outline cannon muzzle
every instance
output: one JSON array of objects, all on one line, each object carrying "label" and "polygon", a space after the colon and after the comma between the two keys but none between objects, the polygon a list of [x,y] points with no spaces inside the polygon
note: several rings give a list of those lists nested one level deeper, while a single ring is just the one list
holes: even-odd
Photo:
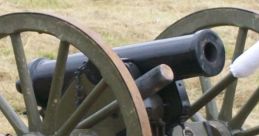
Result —
[{"label": "cannon muzzle", "polygon": [[220,39],[217,34],[210,30],[202,30],[204,31],[199,31],[194,34],[178,37],[159,40],[137,44],[114,48],[114,50],[121,58],[125,58],[137,65],[137,66],[142,73],[144,73],[156,66],[160,64],[166,64],[170,66],[174,72],[176,80],[188,78],[198,76],[213,76],[219,73],[222,69],[224,65],[225,59],[225,53],[222,41]]}]

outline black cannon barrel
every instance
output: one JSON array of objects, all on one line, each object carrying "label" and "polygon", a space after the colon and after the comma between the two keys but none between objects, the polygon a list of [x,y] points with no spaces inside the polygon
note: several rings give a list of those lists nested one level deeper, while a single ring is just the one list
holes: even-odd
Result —
[{"label": "black cannon barrel", "polygon": [[147,71],[160,64],[166,64],[170,66],[174,72],[176,80],[198,76],[213,76],[219,73],[222,69],[224,65],[225,59],[225,53],[222,41],[217,35],[217,34],[210,30],[203,30],[195,33],[195,34],[178,37],[159,40],[153,41],[137,44],[115,48],[114,47],[114,51],[122,58],[126,58],[136,64],[140,71],[144,73]]},{"label": "black cannon barrel", "polygon": [[[217,34],[210,30],[202,30],[190,35],[188,35],[177,37],[147,42],[130,45],[114,48],[113,49],[124,62],[130,62],[136,65],[137,68],[141,75],[147,72],[153,68],[161,64],[165,64],[171,67],[174,72],[174,79],[176,80],[198,76],[213,76],[219,73],[222,69],[224,65],[225,59],[225,53],[222,41],[217,35]],[[29,64],[29,70],[33,81],[33,85],[37,99],[41,99],[37,96],[41,96],[45,93],[48,94],[54,69],[55,68],[56,60],[51,60],[44,58],[38,58]],[[68,84],[73,77],[75,72],[83,63],[88,61],[87,57],[81,53],[77,53],[69,56],[68,57],[64,82],[64,85]],[[20,91],[20,84],[17,80],[16,86],[18,91]],[[132,75],[135,75],[134,70],[132,70],[128,67]],[[96,75],[97,77],[98,71]]]}]

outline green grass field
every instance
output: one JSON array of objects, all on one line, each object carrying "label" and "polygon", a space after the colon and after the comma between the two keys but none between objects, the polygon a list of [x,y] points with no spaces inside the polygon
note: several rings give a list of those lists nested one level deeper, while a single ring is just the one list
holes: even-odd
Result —
[{"label": "green grass field", "polygon": [[[183,17],[189,14],[199,10],[216,7],[238,7],[251,10],[259,11],[259,7],[258,0],[226,0],[222,1],[210,0],[205,1],[201,0],[134,0],[130,1],[110,0],[40,0],[0,0],[0,14],[2,15],[8,13],[26,11],[45,12],[68,18],[78,23],[88,27],[100,34],[100,35],[105,42],[112,47],[145,41],[149,41],[153,39],[167,27],[174,22]],[[0,95],[4,96],[13,106],[18,113],[26,120],[21,113],[25,112],[22,96],[15,91],[15,82],[18,78],[16,67],[9,38],[4,38],[0,40]],[[30,61],[34,58],[40,56],[51,58],[55,58],[57,51],[57,46],[52,45],[58,45],[58,40],[54,37],[42,34],[42,36],[31,32],[22,34],[23,41],[25,50],[26,50],[28,61]],[[235,102],[234,113],[238,111],[238,110],[250,96],[257,86],[259,79],[258,74],[246,79],[239,80],[239,83]],[[221,37],[226,45],[227,57],[228,58],[226,67],[222,73],[213,79],[214,82],[224,75],[228,70],[238,29],[231,27],[223,27],[215,29]],[[201,93],[199,85],[196,79],[191,79],[186,81],[187,90],[192,102],[199,97]],[[251,127],[259,124],[259,107],[258,104],[244,126],[246,127]],[[14,131],[0,112],[0,134]],[[258,34],[250,31],[248,37],[246,44],[246,48],[253,44],[259,38]],[[221,105],[223,93],[217,99],[218,105]],[[72,49],[72,53],[77,50]]]}]

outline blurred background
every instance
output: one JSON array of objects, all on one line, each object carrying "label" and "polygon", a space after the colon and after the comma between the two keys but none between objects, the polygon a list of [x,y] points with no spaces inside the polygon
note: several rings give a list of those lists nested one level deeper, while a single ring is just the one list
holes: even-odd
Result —
[{"label": "blurred background", "polygon": [[[99,33],[105,43],[112,47],[152,40],[171,24],[185,16],[196,11],[209,8],[218,7],[237,7],[255,11],[259,11],[259,0],[225,0],[223,1],[209,0],[133,0],[129,1],[123,0],[0,0],[0,15],[14,12],[29,11],[42,12],[49,13],[68,18]],[[16,67],[9,38],[2,38],[0,42],[0,95],[3,95],[13,106],[19,115],[26,120],[23,114],[25,111],[22,97],[15,89],[15,81],[18,79]],[[58,40],[51,36],[29,32],[22,34],[23,41],[29,63],[34,57],[43,56],[51,59],[55,58],[57,51],[57,46],[53,46],[54,44],[58,45]],[[218,76],[213,78],[214,83],[224,75],[228,70],[234,47],[238,29],[234,27],[222,27],[214,29],[223,40],[227,53],[227,62],[224,71]],[[256,74],[246,79],[240,79],[235,101],[234,114],[241,107],[258,85],[259,78]],[[196,78],[185,80],[189,96],[192,102],[201,95],[200,85]],[[246,122],[245,127],[255,126],[259,120],[259,106],[257,105],[250,117]],[[0,112],[0,134],[14,131]],[[249,30],[248,39],[246,43],[246,49],[259,39],[259,35]],[[223,93],[217,99],[217,105],[221,106]],[[76,52],[75,48],[70,52]]]}]

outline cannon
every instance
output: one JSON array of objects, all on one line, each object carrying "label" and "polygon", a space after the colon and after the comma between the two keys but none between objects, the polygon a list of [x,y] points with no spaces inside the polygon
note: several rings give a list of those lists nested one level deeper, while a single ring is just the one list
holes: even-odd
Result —
[{"label": "cannon", "polygon": [[[182,37],[171,38],[143,43],[119,47],[113,49],[123,61],[133,77],[135,79],[157,66],[161,64],[167,64],[174,72],[174,79],[179,80],[197,76],[213,76],[219,73],[222,69],[224,65],[225,55],[223,44],[219,37],[216,34],[209,30],[203,30],[191,35],[182,36]],[[43,58],[38,58],[28,65],[33,84],[38,105],[46,107],[48,97],[53,73],[55,69],[56,61]],[[68,56],[65,73],[63,90],[65,90],[71,81],[75,76],[78,70],[83,64],[85,61],[85,69],[81,71],[86,74],[87,78],[94,84],[99,83],[101,76],[98,70],[88,59],[88,58],[81,53],[76,53]],[[16,85],[18,90],[21,92],[20,82],[18,81]]]},{"label": "cannon", "polygon": [[[258,127],[246,128],[243,125],[245,121],[258,102],[259,92],[257,88],[253,94],[234,116],[232,111],[237,82],[240,75],[235,67],[247,68],[239,63],[238,59],[247,62],[247,56],[258,56],[252,54],[258,50],[256,46],[246,53],[242,54],[248,30],[259,32],[257,15],[255,12],[234,8],[215,8],[196,12],[181,19],[167,28],[153,41],[124,46],[111,49],[102,42],[96,33],[84,27],[80,27],[64,19],[47,14],[27,12],[6,14],[0,17],[0,25],[5,27],[0,28],[0,38],[10,36],[19,76],[16,86],[17,90],[24,96],[28,125],[23,122],[4,97],[0,95],[0,109],[14,129],[17,135],[51,136],[64,136],[68,135],[75,136],[83,135],[100,136],[191,136],[195,135],[208,136],[249,136],[258,134]],[[48,34],[60,39],[59,46],[56,59],[39,58],[27,64],[20,33],[30,31]],[[226,60],[223,44],[218,35],[209,28],[225,25],[239,27],[236,45],[233,56],[233,63],[230,68],[230,72],[218,82],[212,85],[208,77],[217,76],[221,71]],[[189,92],[184,83],[186,78],[199,77],[203,95],[192,103],[189,100]],[[215,99],[226,88],[221,110],[218,110]],[[69,46],[77,48],[81,53],[69,55]],[[204,107],[206,112],[199,112]],[[205,118],[202,114],[206,114]]]},{"label": "cannon", "polygon": [[[180,87],[176,84],[184,84],[179,80],[197,76],[213,76],[219,73],[223,68],[225,60],[225,53],[222,41],[220,39],[212,30],[202,30],[194,34],[178,37],[159,40],[131,45],[124,46],[113,49],[122,60],[134,79],[136,80],[136,84],[144,101],[146,109],[148,109],[149,118],[152,122],[152,130],[160,129],[160,122],[165,122],[167,126],[173,124],[186,117],[190,104],[184,87]],[[56,60],[51,60],[44,58],[38,58],[29,64],[29,69],[32,80],[34,91],[38,105],[45,109],[47,105],[51,84],[52,76],[55,70]],[[78,80],[75,86],[85,86],[83,82],[78,83],[82,75],[84,75],[90,84],[96,85],[102,78],[97,68],[91,63],[86,56],[81,53],[76,53],[78,54],[69,55],[67,59],[62,90],[63,95],[71,83],[74,79]],[[75,103],[81,104],[81,103],[90,92],[87,91],[86,87],[78,87],[74,89],[77,97]],[[19,80],[16,85],[18,90],[21,92],[21,85]],[[153,133],[161,133],[161,135],[169,130],[164,131],[160,130]],[[85,125],[80,125],[80,129],[86,127]],[[166,97],[170,94],[170,98]],[[166,107],[162,105],[167,105]]]}]

